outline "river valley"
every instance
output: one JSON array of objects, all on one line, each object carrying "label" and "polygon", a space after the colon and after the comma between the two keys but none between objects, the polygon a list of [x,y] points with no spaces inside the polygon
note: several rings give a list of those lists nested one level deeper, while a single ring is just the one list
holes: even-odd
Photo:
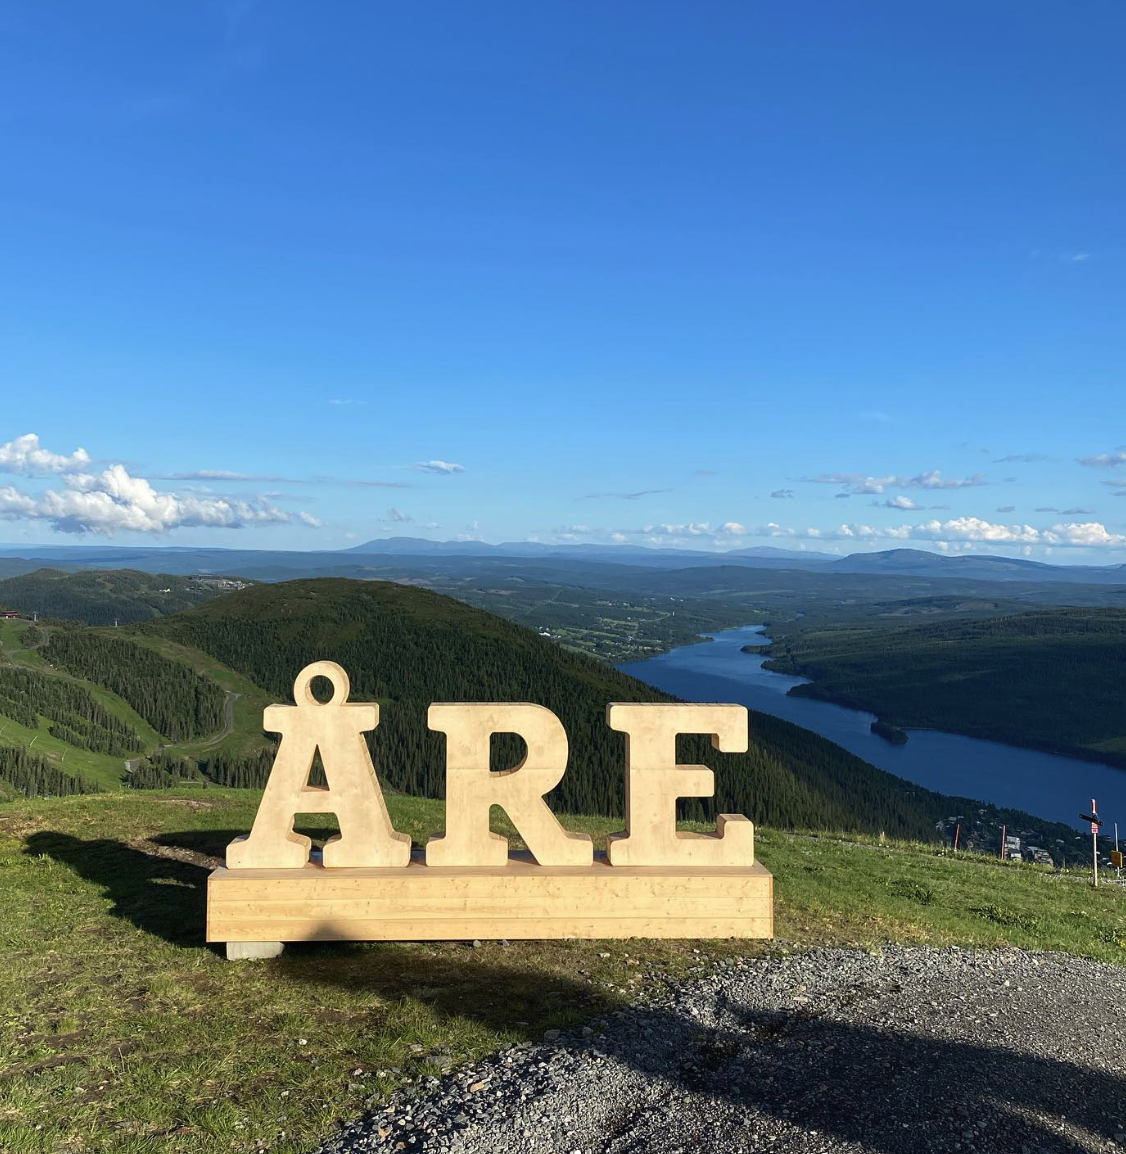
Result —
[{"label": "river valley", "polygon": [[732,701],[742,703],[754,712],[771,714],[820,734],[874,765],[929,789],[1021,809],[1033,814],[1089,830],[1077,817],[1095,797],[1109,833],[1116,819],[1126,833],[1126,770],[1095,762],[1051,754],[935,730],[908,730],[909,739],[905,745],[893,745],[869,730],[875,715],[804,697],[787,696],[789,690],[807,679],[767,671],[764,655],[742,652],[743,645],[768,643],[761,624],[718,632],[713,640],[681,647],[651,659],[619,665],[621,670],[661,690],[692,701]]}]

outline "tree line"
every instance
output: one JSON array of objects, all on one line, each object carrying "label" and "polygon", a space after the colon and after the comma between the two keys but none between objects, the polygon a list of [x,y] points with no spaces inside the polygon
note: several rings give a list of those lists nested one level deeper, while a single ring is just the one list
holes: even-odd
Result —
[{"label": "tree line", "polygon": [[0,746],[0,781],[28,797],[60,797],[101,792],[98,786],[86,780],[81,774],[73,775],[64,772],[45,759],[34,754],[21,747]]},{"label": "tree line", "polygon": [[202,582],[169,574],[153,574],[132,570],[86,570],[70,573],[44,568],[0,581],[0,606],[13,608],[29,615],[37,613],[41,621],[56,620],[111,626],[177,612],[215,596],[218,590]]},{"label": "tree line", "polygon": [[78,748],[114,756],[125,756],[142,748],[144,743],[132,727],[108,711],[83,687],[60,678],[21,669],[0,668],[0,713],[31,729],[38,728],[40,716],[50,720],[50,734]]},{"label": "tree line", "polygon": [[130,788],[143,790],[172,788],[185,784],[207,784],[207,779],[201,772],[198,761],[192,758],[160,751],[139,760],[124,780]]},{"label": "tree line", "polygon": [[165,657],[127,638],[112,637],[89,629],[73,628],[53,631],[41,652],[45,660],[108,689],[122,698],[158,732],[171,741],[183,741],[213,733],[223,725],[225,694],[219,686],[182,663]]}]

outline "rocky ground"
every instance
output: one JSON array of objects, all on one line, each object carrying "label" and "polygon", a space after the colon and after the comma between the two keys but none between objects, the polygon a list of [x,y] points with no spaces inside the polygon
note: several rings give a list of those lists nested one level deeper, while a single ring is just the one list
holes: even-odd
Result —
[{"label": "rocky ground", "polygon": [[322,1154],[369,1151],[444,1151],[459,1154],[693,1154],[704,1151],[897,1152],[1030,1152],[1126,1151],[1126,970],[1064,955],[890,947],[877,955],[854,950],[828,950],[728,963],[708,978],[568,1034],[514,1047],[481,1065],[415,1087],[325,1144]]}]

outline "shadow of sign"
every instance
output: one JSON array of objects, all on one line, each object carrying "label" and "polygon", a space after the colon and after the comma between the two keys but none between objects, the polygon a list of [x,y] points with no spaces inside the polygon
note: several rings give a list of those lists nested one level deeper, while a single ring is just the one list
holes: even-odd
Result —
[{"label": "shadow of sign", "polygon": [[[1126,1079],[1120,1073],[1011,1048],[1013,1043],[992,1045],[859,1021],[842,1021],[829,1014],[768,1010],[731,1002],[720,1007],[719,1021],[704,1025],[689,1011],[639,1009],[611,1023],[607,1037],[573,1045],[579,1056],[555,1066],[557,1073],[541,1076],[537,1051],[513,1071],[482,1072],[496,1104],[482,1106],[483,1120],[478,1127],[473,1102],[463,1109],[464,1086],[448,1083],[455,1100],[436,1126],[434,1149],[480,1149],[505,1126],[516,1134],[531,1128],[546,1149],[591,1149],[621,1153],[668,1149],[690,1154],[849,1150],[899,1154],[974,1152],[978,1154],[1089,1154],[1121,1148],[1114,1140],[1126,1114]],[[398,1126],[382,1113],[378,1125],[391,1128],[382,1145],[344,1145],[339,1149],[432,1149],[410,1143],[420,1123],[417,1113]],[[609,1061],[583,1061],[583,1052],[601,1051]],[[962,1032],[947,1010],[944,1028]],[[469,1129],[461,1146],[453,1135]]]},{"label": "shadow of sign", "polygon": [[[614,1056],[645,1076],[688,1094],[698,1105],[681,1110],[678,1143],[687,1151],[716,1149],[715,1124],[754,1131],[756,1116],[793,1129],[777,1148],[796,1149],[812,1131],[864,1149],[897,1154],[909,1151],[1005,1151],[1067,1154],[1108,1149],[1126,1111],[1126,1079],[1120,1074],[1016,1050],[818,1015],[729,1006],[722,1029],[705,1029],[690,1017],[659,1012],[641,1014],[640,1036],[660,1039],[658,1046],[622,1046]],[[642,1116],[629,1134],[637,1150],[661,1136]],[[705,1105],[718,1099],[724,1104],[719,1118]],[[726,1148],[742,1149],[737,1140]]]}]

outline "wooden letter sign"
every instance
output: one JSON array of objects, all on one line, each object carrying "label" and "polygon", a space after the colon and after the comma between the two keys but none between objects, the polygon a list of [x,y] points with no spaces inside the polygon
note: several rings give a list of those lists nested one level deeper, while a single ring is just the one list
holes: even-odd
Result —
[{"label": "wooden letter sign", "polygon": [[[212,871],[208,885],[208,941],[227,943],[228,957],[274,957],[285,941],[475,939],[479,938],[770,937],[773,930],[772,876],[754,858],[754,826],[742,815],[720,815],[715,834],[679,832],[675,820],[677,798],[714,795],[714,776],[707,767],[676,763],[677,735],[706,733],[720,752],[747,750],[747,709],[731,704],[610,704],[607,724],[626,734],[626,831],[609,836],[607,855],[594,855],[590,837],[565,830],[544,801],[566,771],[569,744],[561,722],[547,708],[529,703],[433,704],[428,726],[446,736],[446,830],[413,855],[409,836],[394,831],[364,736],[379,724],[379,705],[350,703],[348,674],[332,661],[307,665],[294,682],[295,706],[271,705],[264,712],[264,729],[281,735],[281,743],[250,834],[229,844],[225,866]],[[301,813],[333,813],[341,831],[315,856],[309,839],[293,831],[294,818]],[[490,771],[490,742],[494,733],[517,733],[528,747],[525,761],[507,773]],[[510,854],[506,838],[489,830],[490,807],[502,807],[529,849]],[[318,675],[332,683],[332,699],[319,703],[310,687]],[[327,785],[308,784],[318,750]]]}]

